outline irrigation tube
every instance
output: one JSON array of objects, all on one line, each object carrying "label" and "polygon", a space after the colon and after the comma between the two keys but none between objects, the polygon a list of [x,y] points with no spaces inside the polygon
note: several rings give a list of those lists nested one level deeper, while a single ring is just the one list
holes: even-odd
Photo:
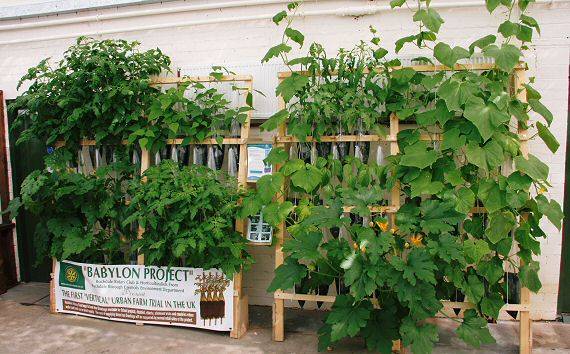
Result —
[{"label": "irrigation tube", "polygon": [[[271,19],[275,13],[243,16],[234,16],[221,18],[175,22],[164,23],[152,25],[117,28],[106,30],[89,31],[74,33],[68,33],[60,35],[0,41],[0,45],[5,45],[73,38],[81,36],[97,36],[118,33],[130,32],[192,26],[233,22],[250,21]],[[327,16],[328,15],[344,17],[349,16],[353,17],[377,14],[381,12],[397,10],[402,8],[393,9],[388,5],[376,5],[370,4],[365,6],[351,7],[346,7],[335,9],[307,11],[296,13],[297,17]],[[485,1],[470,1],[464,2],[431,3],[431,7],[441,9],[452,8],[480,7],[485,6]],[[254,4],[258,6],[262,4],[272,4],[286,2],[281,0],[265,0],[261,1],[246,1],[240,2],[241,6],[248,6],[244,4]],[[128,17],[137,17],[136,13],[146,13],[142,16],[161,14],[160,9],[140,11],[124,14]],[[570,2],[570,0],[537,0],[534,4],[544,4],[551,5]],[[221,4],[216,5],[211,5],[208,9],[219,9]],[[228,7],[239,4],[236,2],[230,3],[223,3]],[[173,8],[162,10],[166,13],[174,12]],[[206,7],[202,5],[202,10]],[[182,9],[177,12],[183,12]]]}]

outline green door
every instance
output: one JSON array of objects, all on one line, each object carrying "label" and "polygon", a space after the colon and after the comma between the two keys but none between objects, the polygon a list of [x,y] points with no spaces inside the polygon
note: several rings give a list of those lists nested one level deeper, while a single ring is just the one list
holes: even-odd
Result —
[{"label": "green door", "polygon": [[[48,259],[37,260],[35,254],[34,233],[37,223],[37,218],[26,211],[22,210],[19,214],[16,220],[16,227],[20,268],[21,280],[25,282],[31,281],[40,282],[48,282],[50,279],[51,265],[51,261]],[[37,141],[15,144],[23,128],[14,131],[10,128],[10,151],[14,197],[19,195],[22,182],[29,173],[35,170],[43,168],[43,158],[47,151],[44,143]],[[11,127],[16,115],[8,114],[9,127]]]}]

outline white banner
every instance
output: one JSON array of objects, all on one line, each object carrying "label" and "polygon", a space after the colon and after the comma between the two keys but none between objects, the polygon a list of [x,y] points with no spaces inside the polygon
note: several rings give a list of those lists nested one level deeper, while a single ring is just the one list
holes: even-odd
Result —
[{"label": "white banner", "polygon": [[233,323],[233,281],[226,278],[222,272],[215,269],[205,270],[198,268],[160,267],[137,265],[99,265],[62,261],[55,264],[54,276],[56,311],[119,321],[195,327],[221,331],[231,331]]}]

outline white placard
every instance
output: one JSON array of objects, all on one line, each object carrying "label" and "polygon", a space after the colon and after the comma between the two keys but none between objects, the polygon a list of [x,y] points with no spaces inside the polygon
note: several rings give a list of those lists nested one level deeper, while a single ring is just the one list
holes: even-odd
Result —
[{"label": "white placard", "polygon": [[247,149],[248,155],[248,170],[247,181],[255,181],[264,176],[272,173],[272,165],[266,165],[263,161],[269,154],[271,150],[272,146],[271,144],[250,144]]},{"label": "white placard", "polygon": [[136,265],[97,265],[63,261],[56,262],[54,274],[56,311],[117,321],[195,327],[219,331],[231,331],[233,324],[233,281],[226,278],[222,272],[214,269],[206,270],[199,268],[163,267]]}]

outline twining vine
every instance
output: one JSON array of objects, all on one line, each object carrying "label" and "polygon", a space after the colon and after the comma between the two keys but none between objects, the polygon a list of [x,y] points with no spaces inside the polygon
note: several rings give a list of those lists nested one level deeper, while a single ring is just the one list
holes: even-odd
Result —
[{"label": "twining vine", "polygon": [[[535,256],[540,254],[540,239],[547,236],[539,224],[544,216],[560,230],[562,211],[557,201],[548,198],[548,166],[537,157],[522,150],[520,131],[535,132],[554,153],[560,145],[548,129],[554,117],[541,102],[541,94],[528,82],[518,89],[512,84],[516,70],[524,70],[523,55],[540,29],[537,21],[525,13],[530,1],[486,0],[488,11],[506,7],[507,17],[495,34],[486,35],[464,48],[439,41],[437,36],[444,21],[428,1],[392,0],[391,7],[409,7],[419,32],[395,41],[396,54],[406,45],[415,45],[424,55],[412,61],[432,65],[433,58],[452,70],[436,70],[426,73],[403,67],[399,59],[390,59],[377,30],[371,27],[372,39],[329,58],[321,44],[311,43],[306,56],[289,59],[293,44],[303,48],[306,37],[292,26],[299,4],[293,3],[272,18],[277,25],[285,23],[283,42],[269,49],[262,62],[280,57],[292,72],[275,89],[287,105],[261,126],[270,131],[285,123],[288,133],[301,141],[295,149],[274,148],[265,162],[281,166],[277,172],[258,180],[258,190],[244,199],[243,215],[254,215],[262,211],[266,220],[277,228],[284,220],[290,237],[284,241],[285,261],[277,270],[268,291],[292,289],[320,294],[334,283],[338,295],[319,333],[319,350],[324,350],[345,337],[363,336],[369,350],[391,353],[392,341],[400,339],[416,353],[430,352],[438,339],[437,326],[425,320],[442,312],[442,300],[470,300],[476,307],[466,310],[455,333],[473,347],[494,342],[486,323],[497,319],[502,306],[513,299],[513,278],[535,293],[541,288]],[[383,152],[372,162],[369,145],[354,144],[355,156],[349,156],[347,143],[326,144],[319,139],[324,135],[375,134],[384,135],[392,115],[413,127],[402,130],[396,135],[400,153],[390,156]],[[402,204],[392,221],[386,213],[368,207],[392,204],[388,192],[399,183]],[[495,69],[475,71],[462,61],[479,54],[494,59]],[[305,142],[308,136],[316,139],[315,151]]]}]

